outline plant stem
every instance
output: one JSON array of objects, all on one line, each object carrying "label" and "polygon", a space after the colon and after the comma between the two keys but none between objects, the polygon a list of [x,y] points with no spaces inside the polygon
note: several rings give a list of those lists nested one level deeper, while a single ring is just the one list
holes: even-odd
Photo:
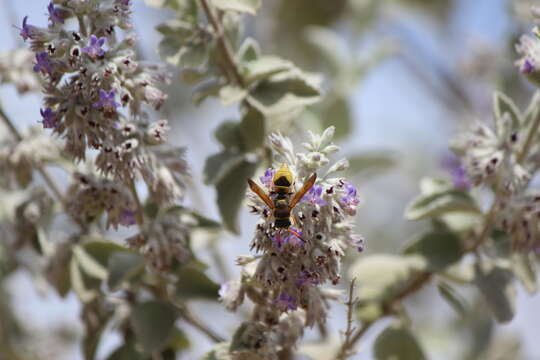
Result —
[{"label": "plant stem", "polygon": [[142,226],[144,222],[144,210],[143,208],[133,179],[130,179],[129,182],[128,186],[131,192],[137,208],[136,217],[136,221],[139,226]]},{"label": "plant stem", "polygon": [[207,326],[199,319],[196,317],[184,306],[180,311],[180,316],[188,323],[204,334],[210,339],[216,343],[226,341],[223,337]]},{"label": "plant stem", "polygon": [[347,327],[345,333],[345,338],[338,354],[336,357],[336,360],[344,360],[348,358],[351,354],[351,349],[349,345],[351,341],[351,336],[354,330],[352,317],[355,303],[356,303],[356,299],[354,299],[354,290],[356,278],[353,278],[350,283],[348,300],[346,304],[347,306]]},{"label": "plant stem", "polygon": [[[36,169],[40,174],[47,185],[61,203],[65,205],[65,200],[61,192],[52,178],[49,174],[43,167],[38,165]],[[23,140],[22,136],[7,115],[0,106],[0,117],[8,129],[15,138],[19,142]]]},{"label": "plant stem", "polygon": [[218,45],[219,46],[225,61],[226,74],[228,79],[244,89],[245,85],[243,79],[239,72],[234,53],[230,44],[225,36],[223,27],[213,8],[207,0],[200,0],[202,6],[206,15],[216,34]]}]

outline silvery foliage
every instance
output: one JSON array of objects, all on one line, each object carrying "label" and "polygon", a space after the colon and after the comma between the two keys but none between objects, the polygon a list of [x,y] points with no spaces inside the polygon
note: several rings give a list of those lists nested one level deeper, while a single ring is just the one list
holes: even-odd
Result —
[{"label": "silvery foliage", "polygon": [[243,266],[242,278],[225,283],[220,291],[221,299],[228,310],[234,310],[242,303],[246,294],[256,305],[252,318],[239,329],[231,347],[233,351],[254,351],[264,358],[273,359],[279,349],[294,347],[305,328],[326,321],[327,300],[337,298],[334,291],[321,288],[323,284],[330,282],[335,285],[340,281],[341,260],[350,246],[359,251],[363,251],[363,238],[354,233],[352,220],[359,202],[357,191],[349,181],[335,174],[349,167],[346,158],[330,165],[329,155],[339,151],[339,147],[331,143],[335,128],[329,127],[320,136],[309,132],[310,140],[302,145],[308,151],[297,154],[290,139],[278,133],[269,135],[271,147],[276,156],[274,168],[268,169],[260,179],[263,188],[273,197],[272,186],[272,175],[283,163],[287,164],[296,178],[295,189],[299,190],[304,180],[314,172],[320,176],[311,190],[307,192],[292,212],[294,234],[274,226],[275,220],[267,206],[253,193],[248,191],[247,195],[251,212],[260,216],[251,245],[260,255],[239,257],[236,262]]},{"label": "silvery foliage", "polygon": [[[183,158],[184,148],[164,148],[168,129],[166,120],[151,122],[144,111],[144,103],[158,110],[168,96],[158,88],[170,81],[167,73],[160,66],[137,61],[135,53],[136,38],[130,33],[130,0],[88,1],[57,0],[49,4],[49,27],[41,28],[30,24],[28,17],[24,18],[21,34],[24,40],[28,40],[35,55],[34,71],[40,73],[44,82],[44,107],[41,111],[43,127],[50,129],[65,140],[65,152],[76,160],[86,160],[88,150],[96,150],[95,166],[100,173],[112,180],[128,185],[138,177],[142,178],[150,190],[150,199],[161,204],[167,204],[182,198],[182,176],[186,174],[186,168]],[[78,19],[79,29],[69,28],[71,19]],[[124,30],[128,34],[121,39],[116,29]],[[165,151],[167,155],[166,159],[161,158]],[[111,225],[115,226],[119,223],[114,221]]]},{"label": "silvery foliage", "polygon": [[[512,240],[512,249],[522,251],[538,251],[540,244],[537,234],[540,229],[538,222],[540,215],[536,191],[530,188],[529,184],[539,167],[540,151],[538,131],[539,96],[537,92],[526,110],[522,114],[511,99],[502,94],[496,94],[494,98],[494,127],[478,122],[470,130],[460,135],[454,144],[454,148],[461,157],[467,174],[474,185],[491,185],[496,195],[496,203],[493,211],[496,215],[497,227],[508,233]],[[537,26],[533,31],[533,35],[523,35],[515,49],[521,57],[516,61],[516,65],[527,78],[537,84],[538,66],[540,62],[540,34]],[[538,9],[534,8],[533,15],[538,16]]]}]

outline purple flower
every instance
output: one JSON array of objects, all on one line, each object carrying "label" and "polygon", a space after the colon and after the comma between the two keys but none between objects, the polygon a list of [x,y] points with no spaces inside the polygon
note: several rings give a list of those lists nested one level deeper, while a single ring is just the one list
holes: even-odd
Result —
[{"label": "purple flower", "polygon": [[57,8],[55,8],[52,2],[50,2],[47,8],[48,9],[49,17],[52,23],[55,24],[59,23],[63,24],[64,22],[64,20],[60,10]]},{"label": "purple flower", "polygon": [[525,74],[531,74],[534,70],[535,72],[536,68],[534,64],[531,60],[527,59],[525,59],[521,66],[520,71]]},{"label": "purple flower", "polygon": [[42,120],[43,128],[56,128],[58,120],[57,114],[51,110],[50,106],[45,109],[46,110],[40,109],[40,113],[42,117]]},{"label": "purple flower", "polygon": [[353,247],[357,248],[358,253],[359,252],[363,252],[364,248],[364,238],[359,235],[354,234],[350,236],[350,237],[348,240],[349,244]]},{"label": "purple flower", "polygon": [[259,178],[261,182],[262,183],[269,189],[273,188],[272,187],[272,181],[276,170],[271,168],[267,168],[263,176]]},{"label": "purple flower", "polygon": [[296,287],[301,287],[307,285],[318,285],[319,281],[307,271],[302,271],[295,282]]},{"label": "purple flower", "polygon": [[319,185],[315,185],[303,196],[302,200],[312,204],[322,206],[326,205],[326,201],[321,198],[322,193],[323,189],[323,186]]},{"label": "purple flower", "polygon": [[441,167],[450,173],[455,188],[461,190],[468,190],[471,188],[471,184],[465,170],[460,161],[458,157],[452,153],[448,153],[443,156],[441,163]]},{"label": "purple flower", "polygon": [[99,92],[99,101],[92,105],[96,108],[103,108],[109,110],[115,110],[120,104],[115,101],[115,99],[116,93],[114,89],[108,92],[106,90],[100,89]]},{"label": "purple flower", "polygon": [[124,226],[130,226],[136,224],[135,213],[134,211],[128,209],[124,209],[121,214],[120,216],[119,223]]},{"label": "purple flower", "polygon": [[[280,250],[287,244],[289,244],[294,247],[303,246],[304,244],[303,240],[299,238],[299,237],[288,231],[278,231],[272,238],[273,244],[274,242],[274,247]],[[301,230],[295,228],[291,228],[292,232],[293,231],[301,237],[302,233]]]},{"label": "purple flower", "polygon": [[105,37],[101,37],[98,39],[95,35],[91,35],[90,38],[88,46],[84,47],[81,49],[83,53],[85,53],[93,59],[97,57],[105,56],[106,50],[102,49],[102,47],[105,43],[106,42],[106,38]]},{"label": "purple flower", "polygon": [[34,65],[33,70],[36,72],[48,73],[49,75],[52,71],[52,67],[48,53],[44,51],[44,52],[37,53],[35,56],[36,60],[36,62]]},{"label": "purple flower", "polygon": [[285,312],[289,310],[296,310],[297,308],[296,302],[295,298],[285,293],[282,293],[279,297],[273,300],[273,304],[277,305],[283,312]]},{"label": "purple flower", "polygon": [[349,215],[354,216],[356,212],[356,208],[360,201],[358,197],[356,188],[352,184],[345,180],[344,185],[344,194],[339,200],[341,206]]},{"label": "purple flower", "polygon": [[25,41],[29,38],[31,39],[33,34],[34,26],[30,25],[27,24],[28,15],[23,18],[22,28],[20,30],[20,35],[23,39]]}]

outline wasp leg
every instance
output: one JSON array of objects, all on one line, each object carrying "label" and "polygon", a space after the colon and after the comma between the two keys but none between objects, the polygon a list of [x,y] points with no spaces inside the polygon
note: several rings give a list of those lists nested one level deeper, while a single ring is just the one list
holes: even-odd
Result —
[{"label": "wasp leg", "polygon": [[297,237],[303,242],[306,243],[306,240],[297,232],[289,228],[287,228],[287,231]]}]

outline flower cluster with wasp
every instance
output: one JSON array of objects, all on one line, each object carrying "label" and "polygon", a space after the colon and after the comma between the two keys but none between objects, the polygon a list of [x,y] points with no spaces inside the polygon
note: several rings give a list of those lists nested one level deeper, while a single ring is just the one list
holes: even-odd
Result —
[{"label": "flower cluster with wasp", "polygon": [[238,263],[244,266],[242,279],[229,282],[223,286],[220,295],[227,308],[233,310],[240,305],[246,294],[256,305],[252,322],[245,327],[239,337],[253,340],[258,352],[267,356],[271,355],[273,344],[280,344],[301,336],[304,327],[310,327],[319,322],[325,322],[328,300],[336,297],[335,291],[320,287],[328,281],[335,285],[340,281],[340,264],[347,248],[352,247],[359,251],[363,251],[363,238],[355,233],[352,218],[355,214],[359,201],[357,190],[349,181],[338,174],[349,166],[345,158],[331,165],[328,155],[339,151],[338,147],[331,142],[335,128],[330,127],[320,135],[309,133],[310,141],[303,145],[307,152],[295,153],[291,140],[279,134],[272,134],[269,139],[275,154],[276,167],[267,169],[260,179],[260,185],[252,179],[248,180],[249,188],[247,195],[251,212],[260,216],[250,248],[262,254],[257,256],[243,256],[238,258]]}]

